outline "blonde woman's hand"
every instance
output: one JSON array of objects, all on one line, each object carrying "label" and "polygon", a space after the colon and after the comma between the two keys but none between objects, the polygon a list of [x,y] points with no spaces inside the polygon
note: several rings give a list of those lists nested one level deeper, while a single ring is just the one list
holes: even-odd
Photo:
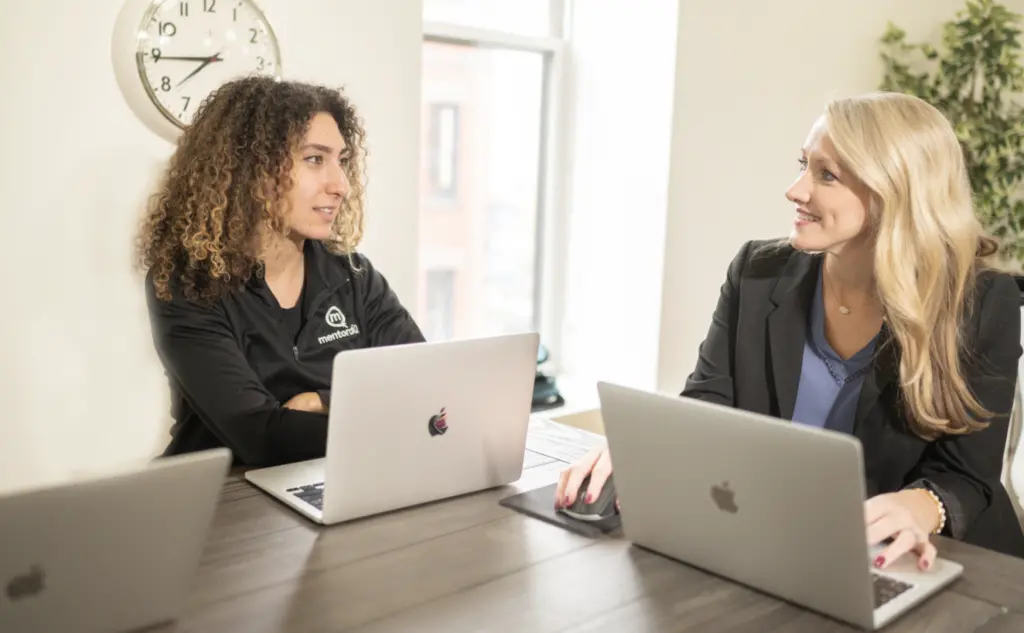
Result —
[{"label": "blonde woman's hand", "polygon": [[[612,471],[612,461],[606,445],[593,449],[583,456],[579,461],[563,471],[560,476],[555,495],[555,507],[560,508],[569,506],[576,501],[576,496],[582,482],[588,474],[591,478],[587,490],[587,494],[590,502],[597,497]],[[618,499],[615,506],[618,507]]]},{"label": "blonde woman's hand", "polygon": [[875,567],[884,569],[905,554],[912,552],[918,556],[917,566],[923,571],[931,567],[937,555],[936,547],[931,543],[929,535],[939,521],[938,509],[925,491],[917,489],[910,489],[892,493],[882,494],[869,499],[865,504],[865,516],[869,546],[874,546],[890,538],[892,542],[872,561]]}]

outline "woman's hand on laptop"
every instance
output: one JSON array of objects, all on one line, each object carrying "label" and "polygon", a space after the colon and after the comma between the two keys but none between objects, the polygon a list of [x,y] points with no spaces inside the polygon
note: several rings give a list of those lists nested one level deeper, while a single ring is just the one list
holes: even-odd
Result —
[{"label": "woman's hand on laptop", "polygon": [[865,505],[868,544],[873,546],[891,538],[892,542],[879,555],[873,562],[875,567],[884,568],[905,554],[912,552],[918,555],[918,569],[927,570],[933,564],[937,554],[935,546],[930,542],[929,534],[939,520],[935,506],[921,490],[909,489],[894,493],[878,495],[868,500]]},{"label": "woman's hand on laptop", "polygon": [[326,410],[318,393],[314,392],[306,392],[295,395],[282,406],[293,410],[325,414]]},{"label": "woman's hand on laptop", "polygon": [[[555,507],[560,508],[569,506],[576,501],[576,495],[584,478],[590,475],[590,482],[586,491],[591,502],[597,497],[612,472],[612,464],[609,451],[606,445],[591,450],[576,463],[562,471],[556,490]],[[618,507],[618,499],[616,499],[616,507]]]}]

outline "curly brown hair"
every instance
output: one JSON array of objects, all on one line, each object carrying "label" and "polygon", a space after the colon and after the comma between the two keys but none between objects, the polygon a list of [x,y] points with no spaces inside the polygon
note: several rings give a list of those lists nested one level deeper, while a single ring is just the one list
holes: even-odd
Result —
[{"label": "curly brown hair", "polygon": [[168,302],[175,288],[191,301],[212,301],[247,282],[262,266],[259,259],[266,235],[285,233],[286,197],[292,186],[292,157],[316,114],[323,112],[333,117],[352,156],[345,167],[351,190],[335,220],[326,247],[338,254],[352,254],[363,236],[363,188],[364,130],[353,106],[339,89],[256,76],[229,81],[205,98],[190,125],[183,132],[160,185],[150,199],[137,241],[137,266],[151,274],[157,297]]}]

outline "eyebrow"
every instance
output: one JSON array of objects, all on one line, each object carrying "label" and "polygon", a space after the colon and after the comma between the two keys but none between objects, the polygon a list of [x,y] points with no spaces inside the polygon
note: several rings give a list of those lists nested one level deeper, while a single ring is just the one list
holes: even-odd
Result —
[{"label": "eyebrow", "polygon": [[839,163],[827,157],[821,157],[818,162],[822,164],[831,171],[837,172],[841,171],[841,167]]},{"label": "eyebrow", "polygon": [[836,171],[840,170],[840,166],[836,161],[821,153],[811,153],[809,154],[806,148],[802,148],[801,151],[803,157],[809,161],[814,161],[823,164],[831,170]]},{"label": "eyebrow", "polygon": [[[334,150],[328,146],[316,143],[308,143],[300,146],[300,151],[305,151],[309,149],[314,149],[327,154],[333,154]],[[346,146],[340,151],[339,156],[343,158],[350,158],[352,155],[351,149]]]},{"label": "eyebrow", "polygon": [[310,149],[314,149],[328,154],[333,153],[333,149],[327,146],[321,144],[313,143],[308,143],[299,148],[302,150]]}]

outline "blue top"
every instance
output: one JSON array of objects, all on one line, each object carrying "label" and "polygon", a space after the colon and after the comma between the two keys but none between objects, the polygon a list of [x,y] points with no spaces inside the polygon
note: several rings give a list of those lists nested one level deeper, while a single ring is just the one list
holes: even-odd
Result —
[{"label": "blue top", "polygon": [[[852,434],[858,400],[864,378],[871,368],[878,335],[873,338],[865,347],[848,360],[842,360],[827,342],[824,332],[824,313],[822,272],[819,264],[817,285],[809,316],[798,389],[793,416],[793,422]],[[947,520],[943,533],[962,536],[964,521],[963,511],[955,496],[929,481],[921,479],[910,484],[904,488],[924,487],[933,490],[946,508]]]},{"label": "blue top", "polygon": [[871,367],[877,336],[851,358],[844,360],[830,346],[825,337],[822,266],[819,264],[817,285],[810,312],[799,383],[793,416],[793,421],[804,424],[852,434],[857,404],[864,377]]}]

